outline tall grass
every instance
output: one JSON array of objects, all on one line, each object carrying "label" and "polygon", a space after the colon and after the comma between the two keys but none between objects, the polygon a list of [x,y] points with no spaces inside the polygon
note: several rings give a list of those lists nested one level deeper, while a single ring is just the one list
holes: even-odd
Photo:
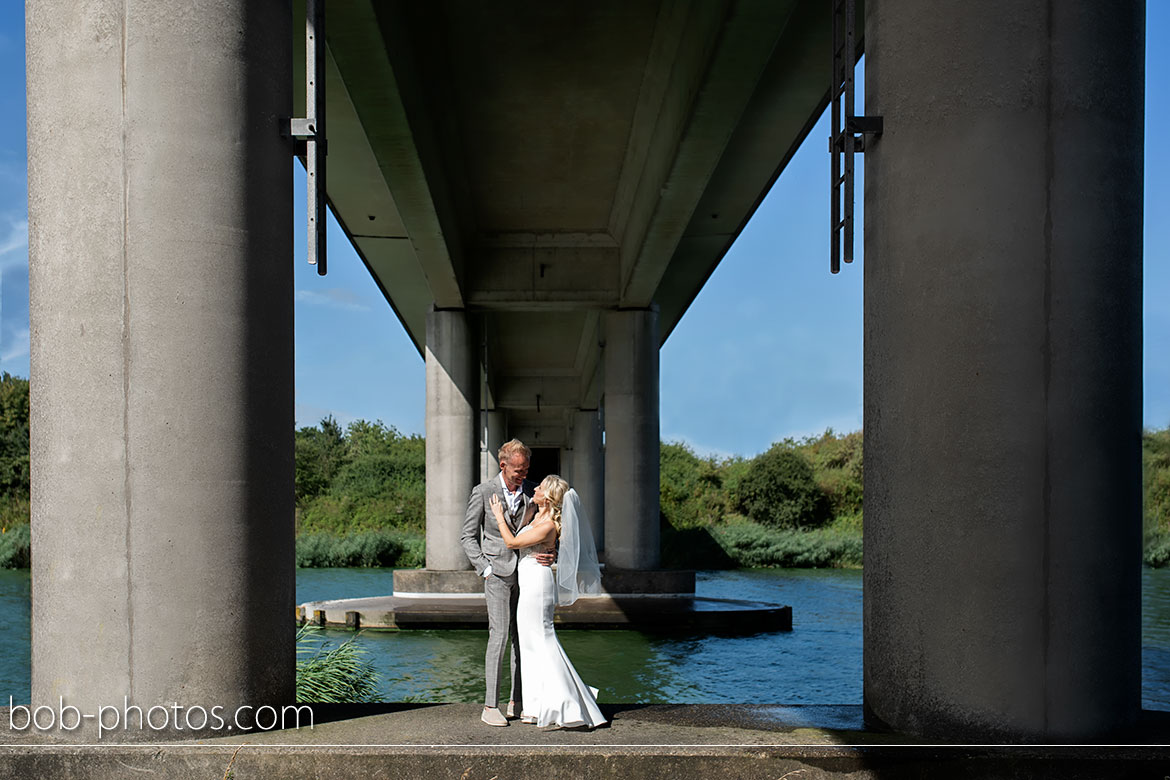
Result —
[{"label": "tall grass", "polygon": [[296,635],[296,701],[300,703],[368,703],[379,701],[378,685],[381,679],[371,662],[367,659],[368,651],[356,642],[357,634],[334,648],[321,636],[319,627],[303,626]]}]

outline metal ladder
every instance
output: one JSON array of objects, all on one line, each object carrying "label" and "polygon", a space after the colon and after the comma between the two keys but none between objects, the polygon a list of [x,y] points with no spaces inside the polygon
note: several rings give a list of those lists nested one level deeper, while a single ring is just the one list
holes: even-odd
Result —
[{"label": "metal ladder", "polygon": [[[832,126],[829,147],[831,158],[831,244],[830,271],[834,274],[839,273],[842,256],[847,264],[854,260],[854,155],[865,151],[865,135],[880,135],[882,131],[882,117],[855,116],[854,74],[856,65],[856,0],[829,0],[832,9],[833,55],[831,91]],[[845,104],[843,117],[842,96]]]}]

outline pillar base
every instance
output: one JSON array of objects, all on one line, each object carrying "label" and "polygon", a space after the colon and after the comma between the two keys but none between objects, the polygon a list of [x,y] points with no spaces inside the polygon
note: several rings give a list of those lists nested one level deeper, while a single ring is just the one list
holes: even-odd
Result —
[{"label": "pillar base", "polygon": [[[612,596],[631,596],[638,594],[693,596],[695,591],[695,572],[691,570],[670,571],[666,570],[628,570],[608,566],[603,568],[602,581],[603,592]],[[394,572],[394,594],[399,597],[408,594],[451,596],[483,593],[483,579],[473,571],[445,571],[425,569],[401,569]]]}]

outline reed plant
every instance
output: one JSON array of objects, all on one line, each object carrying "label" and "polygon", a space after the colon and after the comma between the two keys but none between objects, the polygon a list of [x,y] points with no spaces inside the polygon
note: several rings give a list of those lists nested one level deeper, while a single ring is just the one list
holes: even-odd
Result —
[{"label": "reed plant", "polygon": [[368,651],[355,641],[359,633],[339,645],[333,646],[323,637],[320,627],[306,625],[298,630],[296,637],[296,702],[301,703],[370,703],[379,701],[379,685],[382,679],[368,658]]}]

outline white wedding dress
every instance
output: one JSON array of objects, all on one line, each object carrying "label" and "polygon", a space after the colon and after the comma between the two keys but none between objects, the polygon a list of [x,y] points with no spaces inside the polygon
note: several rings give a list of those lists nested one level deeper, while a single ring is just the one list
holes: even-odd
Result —
[{"label": "white wedding dress", "polygon": [[[596,702],[597,689],[584,684],[572,665],[557,638],[553,625],[556,591],[552,569],[537,562],[531,555],[543,551],[541,547],[521,548],[518,566],[519,598],[517,609],[517,625],[523,686],[522,717],[534,717],[538,726],[556,725],[567,728],[581,726],[595,727],[607,723]],[[529,526],[520,531],[518,537],[528,530]]]}]

